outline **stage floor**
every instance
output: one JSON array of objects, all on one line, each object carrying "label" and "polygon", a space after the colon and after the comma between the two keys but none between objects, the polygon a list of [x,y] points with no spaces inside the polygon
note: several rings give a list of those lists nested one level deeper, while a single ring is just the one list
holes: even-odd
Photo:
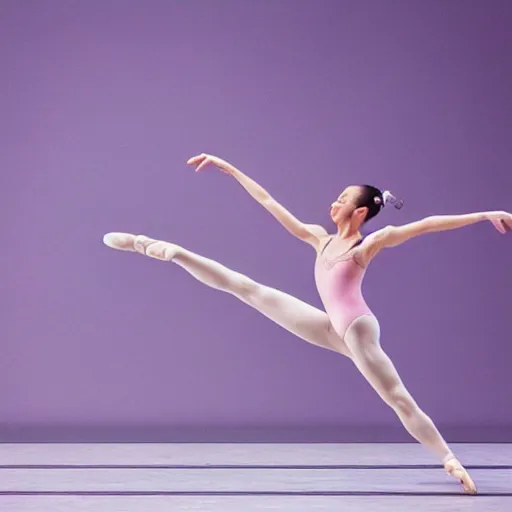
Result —
[{"label": "stage floor", "polygon": [[512,510],[512,444],[453,444],[454,450],[477,484],[480,493],[477,497],[463,495],[461,485],[446,474],[436,460],[418,444],[0,444],[0,512],[41,511],[105,512],[162,511],[249,512],[263,510],[286,512],[326,511],[423,512],[503,511]]}]

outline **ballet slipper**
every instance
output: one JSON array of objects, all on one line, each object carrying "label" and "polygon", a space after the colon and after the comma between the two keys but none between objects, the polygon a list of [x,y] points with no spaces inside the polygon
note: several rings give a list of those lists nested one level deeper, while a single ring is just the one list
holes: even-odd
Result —
[{"label": "ballet slipper", "polygon": [[462,483],[465,493],[470,494],[477,494],[477,489],[475,484],[466,470],[457,459],[453,458],[444,463],[444,467],[448,474],[457,479]]},{"label": "ballet slipper", "polygon": [[146,256],[153,258],[163,261],[171,261],[177,253],[178,247],[177,245],[168,242],[162,241],[157,241],[147,246],[146,251]]},{"label": "ballet slipper", "polygon": [[152,258],[164,261],[171,261],[177,251],[178,246],[167,242],[160,241],[141,235],[135,235],[128,233],[119,233],[113,232],[105,235],[103,239],[105,245],[114,249],[125,251],[137,252]]},{"label": "ballet slipper", "polygon": [[142,235],[136,235],[128,233],[122,233],[112,232],[104,235],[103,242],[109,247],[115,249],[124,251],[137,252],[143,255],[146,255],[147,248],[158,241]]},{"label": "ballet slipper", "polygon": [[111,248],[124,251],[137,252],[144,255],[148,246],[156,242],[157,241],[143,235],[136,235],[128,233],[121,233],[113,232],[104,235],[103,240],[104,244]]},{"label": "ballet slipper", "polygon": [[135,235],[128,233],[124,233],[112,232],[104,235],[103,239],[103,243],[109,247],[118,250],[135,252],[136,250],[134,246],[136,237]]},{"label": "ballet slipper", "polygon": [[134,239],[133,246],[135,251],[143,255],[148,255],[148,251],[149,247],[159,242],[158,241],[150,238],[143,235],[137,235]]}]

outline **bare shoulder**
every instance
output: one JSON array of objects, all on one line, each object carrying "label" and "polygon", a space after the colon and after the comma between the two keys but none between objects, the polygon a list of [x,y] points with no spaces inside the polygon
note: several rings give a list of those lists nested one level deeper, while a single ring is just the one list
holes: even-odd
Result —
[{"label": "bare shoulder", "polygon": [[314,248],[317,253],[321,251],[323,247],[327,242],[330,237],[329,233],[327,231],[323,226],[315,224],[305,224],[306,229],[311,235],[308,241],[310,245]]},{"label": "bare shoulder", "polygon": [[397,227],[393,225],[388,225],[372,233],[366,237],[363,243],[368,246],[374,246],[382,242],[389,234],[391,232]]},{"label": "bare shoulder", "polygon": [[388,225],[376,231],[365,237],[363,241],[357,249],[357,261],[363,266],[367,266],[383,247],[384,245],[384,241],[395,227],[396,226]]}]

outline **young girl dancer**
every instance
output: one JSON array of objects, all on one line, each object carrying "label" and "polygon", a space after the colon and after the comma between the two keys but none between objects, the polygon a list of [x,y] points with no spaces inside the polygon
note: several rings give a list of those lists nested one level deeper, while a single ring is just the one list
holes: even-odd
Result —
[{"label": "young girl dancer", "polygon": [[379,323],[366,303],[361,292],[361,284],[368,265],[381,249],[399,245],[414,237],[431,232],[449,230],[488,220],[503,234],[512,228],[512,215],[501,211],[462,215],[432,216],[400,227],[388,226],[363,238],[360,232],[361,226],[379,213],[386,204],[393,204],[397,209],[403,205],[391,194],[367,185],[347,187],[331,206],[330,215],[337,228],[336,235],[329,235],[322,226],[302,223],[281,205],[262,187],[227,162],[211,155],[202,154],[187,161],[199,171],[210,163],[235,178],[246,191],[275,217],[289,232],[314,248],[316,252],[315,278],[319,294],[325,307],[325,312],[283,292],[258,283],[244,275],[229,269],[219,263],[196,254],[176,244],[127,233],[109,233],[104,236],[104,243],[114,249],[137,252],[152,258],[176,263],[204,284],[231,294],[302,339],[316,345],[342,354],[350,358],[358,369],[383,400],[393,409],[411,436],[432,451],[442,462],[446,471],[461,482],[466,493],[476,494],[476,487],[468,473],[455,456],[430,418],[420,408],[404,385],[392,362],[381,346]]}]

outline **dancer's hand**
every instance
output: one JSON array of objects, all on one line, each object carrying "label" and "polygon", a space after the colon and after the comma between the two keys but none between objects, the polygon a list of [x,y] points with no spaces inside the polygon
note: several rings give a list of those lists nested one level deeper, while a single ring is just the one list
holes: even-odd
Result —
[{"label": "dancer's hand", "polygon": [[495,212],[486,212],[486,217],[501,234],[512,231],[512,214],[504,211],[497,211]]},{"label": "dancer's hand", "polygon": [[226,161],[222,159],[212,155],[203,153],[203,154],[190,158],[187,162],[188,165],[196,166],[196,172],[203,170],[207,165],[211,164],[215,166],[222,171],[228,174],[232,175],[236,172],[236,168],[230,164]]}]

